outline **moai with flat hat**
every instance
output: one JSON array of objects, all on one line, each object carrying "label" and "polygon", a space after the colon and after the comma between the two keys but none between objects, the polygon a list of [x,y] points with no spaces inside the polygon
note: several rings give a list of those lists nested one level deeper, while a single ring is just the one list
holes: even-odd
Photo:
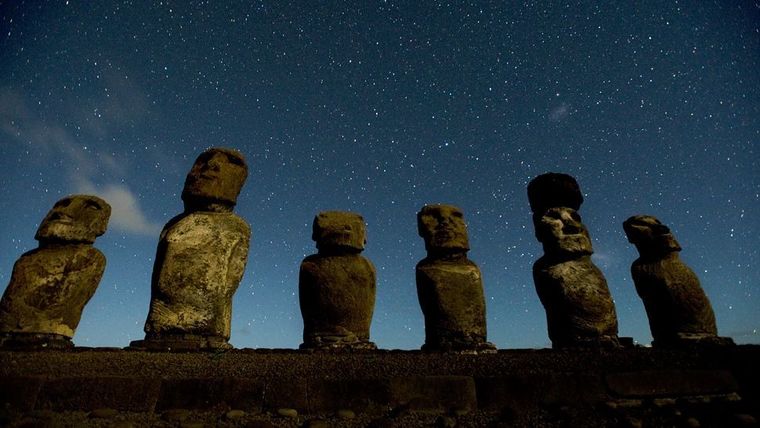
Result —
[{"label": "moai with flat hat", "polygon": [[592,246],[589,234],[577,211],[584,200],[577,181],[567,174],[549,173],[536,177],[528,186],[528,195],[532,211],[536,238],[543,244],[544,255],[533,264],[533,277],[537,292],[546,312],[549,337],[554,348],[583,347],[619,347],[616,311],[607,283],[601,271],[591,260]]},{"label": "moai with flat hat", "polygon": [[251,233],[249,225],[233,211],[238,196],[247,177],[248,169],[243,155],[236,150],[224,148],[210,148],[199,155],[187,176],[182,194],[185,210],[166,224],[160,235],[152,276],[150,309],[145,325],[146,339],[132,342],[131,348],[155,350],[210,350],[232,348],[229,343],[231,324],[232,298],[240,283],[246,266]]},{"label": "moai with flat hat", "polygon": [[622,224],[629,242],[635,245],[640,256],[631,266],[632,277],[638,294],[643,301],[648,318],[653,339],[652,345],[656,347],[680,347],[692,345],[729,345],[734,343],[730,338],[718,336],[714,312],[697,276],[680,258],[681,247],[668,227],[651,215],[637,215],[629,218]]},{"label": "moai with flat hat", "polygon": [[105,233],[111,211],[111,206],[99,197],[88,195],[72,195],[59,200],[44,218],[34,237],[39,241],[39,247],[22,255],[14,265],[10,281],[0,301],[0,348],[40,349],[56,349],[73,347],[72,339],[79,323],[85,306],[94,294],[105,270],[106,258],[93,244],[97,237]]},{"label": "moai with flat hat", "polygon": [[370,327],[374,309],[376,289],[376,270],[372,263],[361,255],[366,243],[366,230],[364,220],[359,214],[339,211],[320,212],[314,219],[312,238],[316,243],[318,253],[306,257],[301,264],[299,276],[299,301],[304,324],[302,349],[321,350],[353,350],[376,349],[375,344],[370,341]]},{"label": "moai with flat hat", "polygon": [[425,321],[425,343],[421,348],[426,351],[439,351],[490,352],[495,351],[495,346],[487,341],[485,300],[481,272],[477,265],[466,256],[470,248],[467,229],[462,210],[456,206],[436,204],[425,206],[417,213],[418,233],[424,239],[427,256],[416,265],[416,280],[418,297]]}]

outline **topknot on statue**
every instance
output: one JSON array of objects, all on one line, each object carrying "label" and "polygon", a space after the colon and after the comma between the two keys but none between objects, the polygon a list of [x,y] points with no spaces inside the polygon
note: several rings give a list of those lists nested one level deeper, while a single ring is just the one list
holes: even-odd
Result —
[{"label": "topknot on statue", "polygon": [[528,197],[531,209],[535,216],[541,216],[544,212],[550,208],[565,207],[578,210],[582,204],[584,199],[577,181],[572,176],[562,173],[545,173],[534,178],[528,185],[527,189]]}]

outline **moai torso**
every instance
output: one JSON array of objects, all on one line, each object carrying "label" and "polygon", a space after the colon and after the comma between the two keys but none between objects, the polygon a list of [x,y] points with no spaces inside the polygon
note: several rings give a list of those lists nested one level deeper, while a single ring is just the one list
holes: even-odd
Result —
[{"label": "moai torso", "polygon": [[426,339],[422,350],[439,351],[482,351],[496,349],[493,345],[487,342],[485,301],[481,273],[476,264],[467,258],[466,254],[469,248],[466,226],[463,219],[462,211],[456,207],[445,205],[427,205],[418,214],[418,228],[420,236],[424,238],[428,256],[416,265],[416,277],[418,297],[425,320]]},{"label": "moai torso", "polygon": [[615,307],[605,279],[601,271],[591,262],[592,246],[588,232],[576,210],[584,201],[576,180],[569,175],[550,173],[536,177],[528,186],[528,194],[533,215],[533,221],[537,239],[542,243],[545,254],[533,264],[533,277],[538,295],[546,311],[549,337],[554,348],[596,346],[619,347]]},{"label": "moai torso", "polygon": [[680,258],[679,254],[681,247],[665,225],[652,216],[633,216],[624,222],[624,229],[630,242],[636,245],[641,256],[631,266],[632,277],[638,294],[642,298],[649,320],[654,346],[676,346],[691,343],[731,344],[730,338],[718,338],[714,313],[696,275]]},{"label": "moai torso", "polygon": [[182,196],[185,206],[185,212],[171,220],[164,228],[160,237],[152,277],[150,310],[145,325],[146,339],[131,343],[134,348],[189,350],[229,348],[228,341],[230,337],[232,298],[239,285],[245,269],[250,241],[250,228],[244,220],[232,212],[238,196],[247,176],[247,167],[241,154],[235,150],[214,148],[201,153],[187,177]]},{"label": "moai torso", "polygon": [[304,327],[302,349],[375,349],[375,345],[369,339],[376,292],[376,271],[371,262],[359,254],[364,248],[366,235],[363,218],[357,214],[333,211],[320,213],[314,220],[313,239],[317,242],[318,254],[308,256],[301,264],[299,276],[299,298]]},{"label": "moai torso", "polygon": [[229,339],[230,335],[232,298],[242,278],[246,264],[250,238],[250,228],[244,220],[233,213],[194,212],[183,216],[167,225],[161,234],[153,276],[154,295],[151,301],[150,314],[145,331],[150,334],[188,334]]},{"label": "moai torso", "polygon": [[104,233],[110,214],[110,206],[100,198],[84,195],[74,195],[63,199],[57,203],[43,221],[35,238],[40,241],[40,247],[21,256],[14,266],[10,282],[0,302],[0,343],[9,347],[70,347],[84,308],[97,289],[106,265],[105,255],[91,245],[96,237]]}]

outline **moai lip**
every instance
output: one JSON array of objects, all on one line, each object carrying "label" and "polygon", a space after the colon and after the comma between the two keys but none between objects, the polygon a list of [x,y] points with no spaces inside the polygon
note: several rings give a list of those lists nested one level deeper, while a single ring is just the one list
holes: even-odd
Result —
[{"label": "moai lip", "polygon": [[428,256],[416,265],[416,278],[418,297],[425,320],[426,339],[422,349],[426,351],[440,351],[485,352],[494,351],[495,347],[486,340],[486,312],[481,272],[476,264],[467,258],[466,254],[469,248],[467,229],[462,210],[452,205],[425,205],[417,215],[419,235],[424,239]]},{"label": "moai lip", "polygon": [[375,344],[370,341],[370,327],[374,309],[376,288],[376,272],[372,263],[360,254],[366,242],[366,232],[363,218],[359,214],[337,211],[320,212],[314,219],[312,237],[316,242],[318,253],[305,258],[301,264],[299,276],[299,295],[300,307],[304,323],[303,342],[300,349],[323,350],[351,350],[376,349]]},{"label": "moai lip", "polygon": [[170,220],[164,227],[160,235],[151,283],[151,304],[145,326],[146,340],[132,341],[130,348],[156,350],[208,350],[229,348],[232,306],[232,298],[240,283],[246,266],[251,234],[250,226],[232,211],[247,175],[247,167],[243,156],[233,149],[211,148],[200,155],[188,174],[182,194],[185,205],[185,212]]},{"label": "moai lip", "polygon": [[622,225],[629,241],[638,249],[640,256],[631,266],[632,276],[638,295],[642,298],[648,318],[653,339],[653,347],[680,347],[694,345],[729,345],[734,343],[730,338],[718,337],[714,312],[697,276],[680,258],[681,247],[668,227],[663,224],[655,217],[647,215],[638,215],[628,218]]},{"label": "moai lip", "polygon": [[59,200],[41,222],[35,237],[40,243],[39,247],[22,255],[14,265],[10,281],[0,301],[0,347],[22,349],[56,349],[73,347],[72,339],[81,318],[82,311],[97,289],[106,266],[105,256],[91,245],[97,237],[105,233],[112,208],[103,199],[88,195],[72,195]]}]

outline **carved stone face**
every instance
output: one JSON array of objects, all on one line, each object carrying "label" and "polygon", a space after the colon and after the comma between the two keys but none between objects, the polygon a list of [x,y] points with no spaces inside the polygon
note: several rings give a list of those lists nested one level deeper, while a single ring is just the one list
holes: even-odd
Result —
[{"label": "carved stone face", "polygon": [[668,227],[661,223],[657,218],[647,215],[637,215],[629,218],[623,223],[623,227],[629,242],[633,243],[639,250],[668,251],[681,251],[680,246]]},{"label": "carved stone face", "polygon": [[425,242],[425,247],[427,251],[449,251],[456,252],[469,250],[467,227],[465,223],[462,210],[457,207],[449,205],[426,205],[420,211],[417,216],[418,222],[418,232]]},{"label": "carved stone face", "polygon": [[234,205],[248,174],[248,169],[244,158],[241,153],[235,150],[220,148],[211,148],[200,154],[187,176],[182,195],[182,200],[186,202],[200,201],[205,202],[217,202]]},{"label": "carved stone face", "polygon": [[321,250],[338,249],[348,250],[351,252],[360,252],[365,248],[366,240],[366,229],[363,217],[355,213],[336,211],[326,211],[319,214],[314,218],[312,239],[316,242],[317,248]]},{"label": "carved stone face", "polygon": [[42,242],[56,241],[93,243],[97,237],[105,233],[111,212],[111,206],[100,198],[88,195],[71,195],[60,200],[56,203],[43,220],[36,233],[35,239]]},{"label": "carved stone face", "polygon": [[565,207],[549,208],[535,223],[537,239],[542,243],[547,254],[593,254],[592,246],[588,232],[579,215],[574,209]]}]

